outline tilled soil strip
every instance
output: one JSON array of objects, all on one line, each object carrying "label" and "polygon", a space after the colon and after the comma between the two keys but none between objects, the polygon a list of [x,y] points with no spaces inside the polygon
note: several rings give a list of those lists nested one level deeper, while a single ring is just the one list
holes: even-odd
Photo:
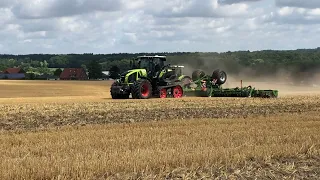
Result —
[{"label": "tilled soil strip", "polygon": [[316,111],[320,110],[320,102],[310,102],[306,107],[305,103],[296,102],[291,104],[289,103],[249,105],[230,105],[227,107],[202,107],[196,108],[192,107],[172,108],[166,106],[161,109],[149,109],[145,108],[129,109],[115,109],[111,110],[107,108],[103,108],[106,104],[95,104],[96,108],[86,108],[86,104],[80,107],[77,105],[69,105],[56,107],[53,105],[44,109],[36,109],[32,106],[19,111],[18,106],[11,109],[10,113],[3,114],[0,120],[0,129],[6,130],[25,129],[32,129],[70,125],[100,124],[111,123],[142,122],[147,121],[160,121],[174,119],[214,118],[241,118],[273,115],[279,113],[299,113]]}]

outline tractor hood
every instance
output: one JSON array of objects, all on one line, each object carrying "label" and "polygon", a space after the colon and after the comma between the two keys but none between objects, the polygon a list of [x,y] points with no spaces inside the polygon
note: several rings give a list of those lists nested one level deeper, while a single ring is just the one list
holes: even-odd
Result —
[{"label": "tractor hood", "polygon": [[122,73],[121,74],[120,79],[121,83],[128,83],[128,81],[131,81],[136,80],[137,75],[146,77],[147,76],[147,72],[146,69],[133,69],[131,70],[126,71]]},{"label": "tractor hood", "polygon": [[146,72],[146,69],[132,69],[127,71],[126,71],[121,74],[121,76],[125,76],[133,73],[140,72]]}]

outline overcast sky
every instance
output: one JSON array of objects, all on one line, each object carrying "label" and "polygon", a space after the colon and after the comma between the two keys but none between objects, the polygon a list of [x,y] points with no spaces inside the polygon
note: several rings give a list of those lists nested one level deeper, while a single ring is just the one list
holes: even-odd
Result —
[{"label": "overcast sky", "polygon": [[0,0],[0,54],[7,53],[17,54],[40,53],[96,53],[145,52],[206,51],[217,52],[245,50],[282,49],[313,48],[320,46],[320,0]]}]

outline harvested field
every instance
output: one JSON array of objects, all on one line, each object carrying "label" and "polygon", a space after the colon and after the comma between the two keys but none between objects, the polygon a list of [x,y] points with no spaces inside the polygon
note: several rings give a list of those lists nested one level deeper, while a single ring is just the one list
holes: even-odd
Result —
[{"label": "harvested field", "polygon": [[[112,81],[23,81],[1,80],[0,83],[0,103],[3,104],[40,103],[53,103],[98,102],[102,102],[111,101],[111,97],[109,92]],[[311,87],[295,86],[282,84],[278,84],[258,82],[244,82],[243,85],[246,86],[251,85],[259,89],[268,89],[270,88],[279,90],[279,96],[284,97],[301,95],[306,96],[320,95],[320,87],[316,87],[310,86]],[[228,86],[227,84],[226,87],[240,87],[240,82],[228,82]]]},{"label": "harvested field", "polygon": [[79,97],[87,97],[91,99],[104,98],[110,98],[109,92],[109,88],[112,82],[110,81],[44,81],[40,80],[34,81],[20,81],[4,80],[0,80],[0,102],[4,102],[3,103],[15,101],[22,102],[36,102],[40,101],[55,102],[55,101],[62,102],[66,102],[70,99],[79,99]]},{"label": "harvested field", "polygon": [[320,95],[313,92],[316,88],[306,92],[292,90],[283,94],[277,99],[233,98],[196,98],[192,97],[179,99],[117,100],[110,99],[109,92],[110,81],[95,81],[91,82],[81,81],[0,81],[0,91],[2,95],[0,99],[0,130],[0,159],[0,179],[81,179],[112,178],[116,179],[137,178],[159,179],[179,177],[197,179],[205,177],[233,178],[269,178],[273,179],[296,178],[319,179],[320,159]]},{"label": "harvested field", "polygon": [[288,113],[315,112],[320,110],[320,96],[306,96],[304,97],[288,97],[276,99],[218,98],[195,98],[167,99],[161,100],[157,99],[143,100],[118,100],[120,101],[107,100],[104,102],[84,103],[72,103],[42,104],[14,104],[0,105],[0,115],[2,119],[0,123],[0,128],[7,130],[22,129],[29,129],[70,125],[100,124],[109,123],[139,122],[144,121],[163,121],[173,119],[223,118],[242,118],[249,117],[264,116],[281,113]]},{"label": "harvested field", "polygon": [[319,178],[320,132],[320,119],[316,113],[295,114],[287,115],[244,119],[240,118],[215,120],[213,119],[177,120],[162,122],[149,122],[128,124],[104,125],[89,125],[85,127],[64,127],[59,130],[50,129],[45,131],[17,133],[1,132],[0,137],[0,159],[0,179],[7,179],[93,179],[113,176],[123,179],[132,177],[136,179],[140,177],[163,179],[167,177],[186,177],[198,179],[205,177],[212,177],[229,178],[233,177],[244,178],[272,178],[276,179],[291,178],[303,178],[314,179]]}]

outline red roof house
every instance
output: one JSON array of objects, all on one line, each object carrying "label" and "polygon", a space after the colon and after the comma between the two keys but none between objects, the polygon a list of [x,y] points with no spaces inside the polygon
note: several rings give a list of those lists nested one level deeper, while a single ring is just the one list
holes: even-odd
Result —
[{"label": "red roof house", "polygon": [[4,73],[2,74],[16,74],[25,73],[25,71],[23,69],[19,68],[8,68],[2,72]]},{"label": "red roof house", "polygon": [[8,68],[6,69],[2,72],[0,74],[0,79],[25,79],[25,71],[23,69],[19,68]]},{"label": "red roof house", "polygon": [[88,78],[88,77],[84,68],[65,68],[60,75],[60,79],[63,80],[87,80]]}]

